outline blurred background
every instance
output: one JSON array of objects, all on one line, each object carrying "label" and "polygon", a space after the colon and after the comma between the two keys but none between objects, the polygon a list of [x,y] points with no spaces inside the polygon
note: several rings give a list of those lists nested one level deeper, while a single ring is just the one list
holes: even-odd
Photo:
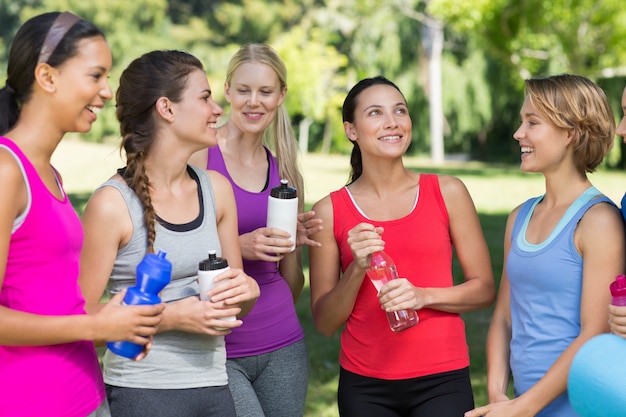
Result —
[{"label": "blurred background", "polygon": [[[96,23],[106,34],[114,54],[114,67],[109,81],[113,90],[117,88],[119,74],[131,60],[152,49],[183,49],[196,55],[204,62],[209,80],[219,102],[224,105],[222,85],[228,60],[238,47],[247,42],[265,42],[276,48],[287,65],[289,90],[286,103],[303,153],[348,153],[352,147],[343,134],[340,109],[347,90],[360,78],[382,74],[398,84],[407,97],[414,123],[413,142],[408,154],[426,156],[436,163],[454,159],[490,162],[518,161],[519,149],[511,136],[518,125],[524,78],[567,72],[588,76],[606,89],[618,117],[621,93],[626,81],[626,6],[623,0],[399,0],[112,0],[97,2],[74,0],[0,0],[0,86],[6,77],[6,59],[10,42],[19,25],[32,16],[45,11],[68,10]],[[112,101],[89,134],[81,136],[85,140],[95,142],[118,141]],[[603,167],[612,169],[625,167],[624,147],[616,137],[616,145]]]}]

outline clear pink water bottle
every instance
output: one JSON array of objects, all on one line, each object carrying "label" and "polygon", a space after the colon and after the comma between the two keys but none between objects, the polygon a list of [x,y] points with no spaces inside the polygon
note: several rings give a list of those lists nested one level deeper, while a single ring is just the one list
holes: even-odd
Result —
[{"label": "clear pink water bottle", "polygon": [[[395,264],[389,255],[382,251],[379,251],[372,254],[370,265],[367,271],[367,275],[378,292],[388,281],[398,278],[397,270]],[[386,313],[391,330],[398,332],[405,330],[417,324],[419,320],[417,312],[412,309],[389,312]]]},{"label": "clear pink water bottle", "polygon": [[616,280],[610,284],[610,289],[612,296],[612,304],[619,306],[626,306],[626,276],[621,274],[616,276]]}]

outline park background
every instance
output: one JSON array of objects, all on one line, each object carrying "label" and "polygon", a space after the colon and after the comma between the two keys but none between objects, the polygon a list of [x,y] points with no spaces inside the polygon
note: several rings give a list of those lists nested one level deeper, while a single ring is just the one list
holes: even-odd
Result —
[{"label": "park background", "polygon": [[[17,28],[31,16],[47,11],[69,10],[95,23],[105,32],[115,59],[109,82],[115,91],[120,73],[131,60],[152,49],[183,49],[201,58],[217,101],[229,112],[221,89],[228,60],[244,42],[266,42],[277,50],[287,65],[289,90],[286,103],[298,139],[305,180],[304,196],[307,208],[329,192],[344,185],[348,177],[348,156],[351,146],[343,134],[340,109],[347,90],[361,78],[381,74],[397,83],[407,97],[413,121],[413,141],[406,158],[407,166],[417,171],[456,175],[464,181],[474,199],[489,246],[495,278],[499,281],[502,264],[502,241],[507,214],[519,203],[543,192],[542,176],[521,173],[518,169],[520,150],[512,135],[518,125],[525,78],[569,72],[589,76],[606,90],[617,118],[621,117],[620,98],[626,82],[626,7],[623,0],[333,0],[147,0],[92,2],[76,0],[0,0],[0,88],[5,84],[8,47]],[[80,212],[93,190],[124,163],[118,151],[119,137],[113,102],[109,102],[88,134],[70,137],[62,142],[52,161],[61,172],[75,207]],[[306,417],[336,416],[339,333],[328,339],[315,331],[311,317],[308,282],[297,307],[310,350],[310,379]],[[471,358],[471,374],[477,404],[485,403],[485,338],[493,307],[464,315]],[[592,182],[617,202],[626,189],[626,147],[616,136],[614,148],[597,173],[591,175]],[[464,278],[455,262],[453,275],[458,283]]]}]

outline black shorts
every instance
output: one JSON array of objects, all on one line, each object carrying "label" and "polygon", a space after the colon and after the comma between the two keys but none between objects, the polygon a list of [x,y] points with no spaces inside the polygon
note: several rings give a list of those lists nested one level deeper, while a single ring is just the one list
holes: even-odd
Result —
[{"label": "black shorts", "polygon": [[366,377],[358,375],[341,368],[340,373],[338,393],[338,405],[340,417],[463,417],[464,413],[474,408],[473,394],[468,368],[421,377],[401,380],[388,380]]}]

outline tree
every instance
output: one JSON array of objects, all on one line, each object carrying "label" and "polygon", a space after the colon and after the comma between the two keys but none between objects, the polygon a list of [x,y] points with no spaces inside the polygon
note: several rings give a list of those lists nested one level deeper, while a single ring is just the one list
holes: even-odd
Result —
[{"label": "tree", "polygon": [[[581,74],[600,82],[603,78],[626,75],[626,50],[621,45],[626,34],[626,11],[621,0],[607,0],[600,2],[593,0],[557,0],[548,2],[540,0],[524,0],[513,2],[502,0],[468,0],[461,2],[450,0],[430,0],[428,11],[446,22],[450,31],[469,45],[469,50],[482,52],[488,64],[484,73],[474,75],[489,80],[493,118],[487,124],[492,141],[505,143],[499,138],[510,138],[520,104],[524,78],[567,72]],[[488,141],[483,135],[481,141]]]},{"label": "tree", "polygon": [[[320,39],[324,34],[313,28],[310,34],[305,33],[305,28],[301,25],[295,27],[290,31],[280,36],[274,41],[274,45],[289,69],[289,84],[290,92],[287,96],[286,104],[292,115],[297,115],[299,120],[299,143],[301,152],[306,153],[309,149],[309,134],[311,125],[316,122],[324,126],[328,123],[336,120],[331,114],[340,110],[335,104],[337,101],[335,97],[342,94],[341,88],[345,85],[341,72],[347,63],[347,58],[339,54],[336,49],[329,46]],[[329,150],[333,131],[332,127],[328,126],[322,140],[322,149]]]},{"label": "tree", "polygon": [[626,9],[621,0],[605,0],[601,2],[593,0],[557,0],[548,2],[541,0],[524,0],[513,2],[502,0],[469,0],[462,2],[451,0],[432,0],[429,5],[429,11],[447,22],[454,30],[476,40],[476,46],[497,58],[500,63],[513,69],[515,74],[522,79],[543,73],[570,72],[599,78],[610,69],[615,73],[626,74],[626,51],[621,45],[626,34]]}]

